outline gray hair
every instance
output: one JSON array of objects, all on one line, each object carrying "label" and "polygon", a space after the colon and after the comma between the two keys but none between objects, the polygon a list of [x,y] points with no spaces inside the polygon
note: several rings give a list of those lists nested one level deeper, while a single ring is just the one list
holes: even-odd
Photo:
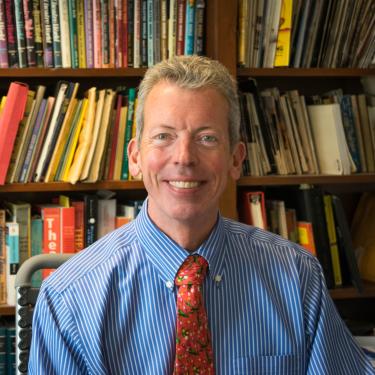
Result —
[{"label": "gray hair", "polygon": [[212,88],[221,93],[227,101],[229,106],[229,139],[231,150],[240,139],[240,113],[237,90],[237,84],[235,80],[224,66],[216,60],[212,60],[206,57],[192,55],[194,56],[178,56],[162,61],[148,69],[139,87],[136,114],[136,118],[137,130],[136,135],[138,143],[140,145],[144,124],[144,107],[147,96],[155,85],[161,81],[166,81],[171,83],[175,83],[178,87],[189,89]]}]

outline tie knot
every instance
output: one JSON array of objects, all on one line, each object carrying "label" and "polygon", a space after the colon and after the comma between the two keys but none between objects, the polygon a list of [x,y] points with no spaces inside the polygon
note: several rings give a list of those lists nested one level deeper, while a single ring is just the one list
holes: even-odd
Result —
[{"label": "tie knot", "polygon": [[175,279],[175,283],[177,286],[184,285],[201,285],[206,275],[208,264],[206,260],[201,256],[197,255],[193,255],[188,257],[180,267],[178,271]]}]

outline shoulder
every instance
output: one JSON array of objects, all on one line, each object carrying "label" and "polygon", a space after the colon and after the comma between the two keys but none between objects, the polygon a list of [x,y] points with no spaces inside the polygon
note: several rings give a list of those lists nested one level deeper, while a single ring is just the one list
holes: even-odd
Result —
[{"label": "shoulder", "polygon": [[57,269],[52,275],[45,280],[42,287],[49,287],[60,293],[66,289],[75,285],[84,279],[104,279],[120,264],[129,257],[133,247],[136,246],[137,240],[134,228],[134,224],[132,222],[112,232],[101,238],[91,245],[74,256]]},{"label": "shoulder", "polygon": [[318,260],[310,253],[299,245],[281,237],[278,235],[259,228],[240,223],[230,219],[225,218],[224,223],[225,227],[227,244],[230,249],[230,254],[234,255],[248,261],[255,262],[260,265],[269,266],[273,263],[279,264],[285,264],[289,267],[307,268],[318,271],[320,267]]}]

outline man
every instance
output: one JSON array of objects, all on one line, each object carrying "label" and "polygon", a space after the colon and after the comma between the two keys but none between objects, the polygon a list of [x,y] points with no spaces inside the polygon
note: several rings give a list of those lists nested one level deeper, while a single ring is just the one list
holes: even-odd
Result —
[{"label": "man", "polygon": [[[35,311],[33,326],[33,337],[29,368],[31,374],[254,374],[372,374],[372,369],[337,313],[326,289],[320,265],[316,259],[298,246],[270,233],[223,218],[219,215],[218,202],[229,178],[239,179],[245,152],[244,146],[239,140],[239,111],[235,83],[223,65],[203,57],[178,57],[149,68],[139,88],[137,116],[137,139],[132,140],[128,147],[130,172],[134,175],[142,174],[148,197],[136,220],[104,237],[62,266],[43,284]],[[184,283],[192,269],[201,281]]]}]

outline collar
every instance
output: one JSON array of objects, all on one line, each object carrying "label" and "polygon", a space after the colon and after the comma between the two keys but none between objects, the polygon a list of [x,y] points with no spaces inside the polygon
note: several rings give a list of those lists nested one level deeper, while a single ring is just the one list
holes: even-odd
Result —
[{"label": "collar", "polygon": [[197,250],[191,253],[180,246],[157,227],[151,220],[148,214],[148,199],[146,199],[139,214],[137,216],[135,223],[136,232],[142,248],[144,249],[149,259],[158,270],[161,277],[167,286],[171,288],[178,270],[188,256],[194,254],[198,254],[204,257],[207,261],[209,265],[208,277],[215,281],[220,281],[222,277],[224,268],[223,267],[226,249],[226,243],[225,222],[219,213],[216,223],[208,238],[201,244]]}]

